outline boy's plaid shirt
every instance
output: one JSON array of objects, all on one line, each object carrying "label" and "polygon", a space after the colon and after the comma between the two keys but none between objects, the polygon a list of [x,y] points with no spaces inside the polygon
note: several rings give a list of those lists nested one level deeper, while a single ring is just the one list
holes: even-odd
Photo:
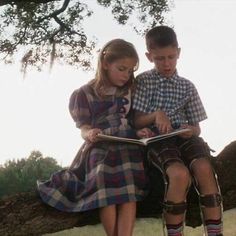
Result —
[{"label": "boy's plaid shirt", "polygon": [[133,109],[142,112],[146,113],[150,113],[159,110],[165,111],[171,121],[173,127],[178,128],[182,124],[188,124],[193,125],[207,118],[207,116],[204,108],[196,88],[192,82],[180,76],[176,73],[170,78],[166,78],[162,76],[154,69],[144,72],[137,76],[136,83],[136,88],[133,101]]}]

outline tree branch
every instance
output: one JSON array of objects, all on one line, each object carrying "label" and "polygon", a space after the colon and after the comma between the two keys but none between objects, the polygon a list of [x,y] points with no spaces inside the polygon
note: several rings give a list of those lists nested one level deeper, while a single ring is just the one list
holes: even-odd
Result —
[{"label": "tree branch", "polygon": [[[33,49],[37,48],[37,52],[30,62],[30,66],[43,65],[49,61],[45,58],[49,55],[48,50],[48,43],[55,43],[59,45],[58,50],[60,54],[60,60],[65,62],[70,65],[78,65],[87,70],[90,64],[91,50],[95,48],[96,39],[88,40],[84,20],[93,14],[89,7],[91,1],[76,0],[78,1],[64,0],[0,0],[0,10],[2,8],[0,25],[2,34],[0,51],[0,55],[8,53],[9,58],[13,59],[21,46],[25,47],[30,45]],[[154,19],[153,11],[156,10],[161,17],[165,11],[165,7],[169,0],[164,0],[156,2],[156,0],[147,0],[148,6],[153,5],[154,10],[150,11],[141,0],[118,0],[104,1],[96,0],[95,2],[106,8],[112,6],[110,10],[119,24],[125,24],[136,9],[141,16],[147,11],[150,21]],[[138,19],[142,24],[150,25],[148,22]],[[20,30],[27,26],[25,34]],[[62,49],[60,46],[69,48],[68,50]],[[147,28],[142,26],[139,28]],[[77,50],[75,54],[75,49]]]},{"label": "tree branch", "polygon": [[[38,236],[43,234],[56,232],[74,227],[95,224],[99,222],[98,214],[97,210],[81,213],[69,213],[59,211],[43,203],[41,199],[34,193],[22,193],[4,199],[0,199],[0,235],[9,236],[26,236],[30,235]],[[224,148],[224,149],[218,156],[212,159],[218,178],[223,198],[224,210],[232,209],[236,207],[236,175],[235,171],[236,167],[236,140]],[[149,176],[155,181],[149,194],[144,201],[138,202],[137,217],[161,217],[162,209],[162,204],[164,193],[164,185],[161,173],[155,170],[149,170],[153,174]],[[188,207],[186,217],[186,225],[194,227],[198,226],[202,224],[199,209],[198,196],[193,187],[191,187],[188,196]]]},{"label": "tree branch", "polygon": [[57,16],[63,12],[65,11],[69,4],[70,0],[64,0],[64,2],[61,8],[57,10],[56,10],[50,14],[38,20],[37,23],[40,23],[46,19],[51,18],[53,18]]},{"label": "tree branch", "polygon": [[56,22],[60,25],[60,29],[59,29],[53,34],[51,38],[53,38],[56,34],[60,32],[60,31],[65,29],[72,34],[75,34],[80,35],[79,33],[73,30],[69,27],[62,21],[56,16],[53,17]]},{"label": "tree branch", "polygon": [[16,5],[23,2],[25,3],[29,3],[32,2],[41,4],[42,3],[46,3],[56,1],[61,1],[59,0],[1,0],[0,2],[0,6],[8,5],[8,4],[12,5]]}]

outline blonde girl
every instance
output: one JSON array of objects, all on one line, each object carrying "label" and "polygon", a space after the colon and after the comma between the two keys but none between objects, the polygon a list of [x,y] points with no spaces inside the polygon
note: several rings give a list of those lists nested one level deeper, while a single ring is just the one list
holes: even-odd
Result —
[{"label": "blonde girl", "polygon": [[132,236],[136,213],[136,202],[141,200],[145,197],[147,183],[143,165],[143,153],[139,146],[125,143],[98,141],[97,134],[102,133],[117,136],[134,138],[148,135],[148,129],[143,129],[136,132],[130,124],[129,115],[134,78],[134,71],[137,69],[139,60],[136,50],[132,44],[122,39],[113,39],[104,46],[99,55],[97,69],[95,78],[88,83],[73,92],[70,99],[69,109],[76,126],[81,130],[81,134],[85,142],[75,158],[69,169],[61,172],[55,173],[52,177],[50,181],[38,184],[39,192],[43,200],[54,207],[64,211],[86,211],[98,208],[101,221],[108,236]]}]

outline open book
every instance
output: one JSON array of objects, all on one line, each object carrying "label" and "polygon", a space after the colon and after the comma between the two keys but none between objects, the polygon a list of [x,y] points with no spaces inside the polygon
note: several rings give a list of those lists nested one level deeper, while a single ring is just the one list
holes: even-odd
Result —
[{"label": "open book", "polygon": [[182,133],[190,131],[190,129],[186,128],[184,129],[177,129],[169,133],[159,135],[148,138],[137,139],[129,138],[120,137],[108,135],[102,134],[98,134],[99,141],[100,140],[113,141],[120,142],[124,142],[136,144],[147,146],[150,143],[158,141],[164,139],[174,136],[175,136]]}]

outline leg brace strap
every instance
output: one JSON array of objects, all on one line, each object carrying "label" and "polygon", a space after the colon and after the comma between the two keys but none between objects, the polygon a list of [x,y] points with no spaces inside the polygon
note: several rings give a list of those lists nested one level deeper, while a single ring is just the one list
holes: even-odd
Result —
[{"label": "leg brace strap", "polygon": [[165,211],[165,212],[176,215],[182,214],[186,211],[187,207],[187,203],[185,202],[175,203],[171,201],[167,201],[163,203],[163,208]]},{"label": "leg brace strap", "polygon": [[207,208],[219,207],[221,205],[222,199],[221,195],[218,193],[214,194],[210,194],[204,195],[200,195],[200,203],[202,207],[209,207]]},{"label": "leg brace strap", "polygon": [[153,164],[156,167],[161,170],[162,174],[166,170],[170,163],[177,162],[183,163],[183,161],[177,157],[181,155],[180,154],[178,150],[173,148],[166,148],[159,152],[154,149],[150,149],[148,152],[148,156],[149,162]]}]

